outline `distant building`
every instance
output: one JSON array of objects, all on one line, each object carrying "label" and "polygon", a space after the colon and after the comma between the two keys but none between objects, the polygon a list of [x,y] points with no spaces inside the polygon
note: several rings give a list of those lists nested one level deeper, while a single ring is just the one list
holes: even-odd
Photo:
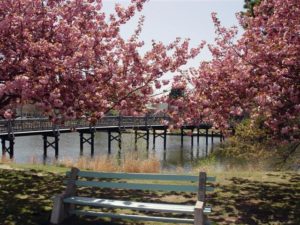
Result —
[{"label": "distant building", "polygon": [[23,104],[25,105],[21,105],[16,108],[16,117],[43,117],[43,115],[42,111],[35,106],[36,105],[30,104]]}]

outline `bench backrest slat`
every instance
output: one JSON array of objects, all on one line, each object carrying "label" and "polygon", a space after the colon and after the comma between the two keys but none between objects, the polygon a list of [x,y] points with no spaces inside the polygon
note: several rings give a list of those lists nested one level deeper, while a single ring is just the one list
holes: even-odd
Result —
[{"label": "bench backrest slat", "polygon": [[[129,183],[119,182],[121,183],[113,182],[107,182],[91,181],[87,181],[77,180],[76,183],[77,186],[85,187],[89,187],[110,188],[122,189],[141,190],[146,190],[161,191],[165,191],[186,192],[197,192],[197,186],[189,185],[176,185],[156,184],[147,184],[133,183]],[[210,191],[214,191],[212,187],[208,187]]]},{"label": "bench backrest slat", "polygon": [[[80,171],[78,174],[79,177],[93,178],[97,178],[118,179],[124,179],[149,180],[156,180],[177,181],[183,181],[198,182],[199,180],[199,176],[189,175],[183,175],[163,174],[148,174],[128,173],[116,173],[98,172]],[[216,177],[207,177],[207,182],[212,182],[216,181]],[[70,172],[67,172],[68,176]]]}]

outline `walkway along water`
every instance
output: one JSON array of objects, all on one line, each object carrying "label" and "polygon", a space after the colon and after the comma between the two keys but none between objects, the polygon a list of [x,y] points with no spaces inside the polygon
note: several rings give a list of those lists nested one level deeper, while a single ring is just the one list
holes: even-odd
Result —
[{"label": "walkway along water", "polygon": [[[10,158],[14,157],[16,137],[29,136],[42,136],[43,150],[43,158],[47,157],[49,149],[53,149],[56,158],[58,158],[60,150],[60,139],[63,138],[65,133],[72,133],[73,140],[76,132],[79,133],[79,145],[80,155],[84,155],[84,147],[89,146],[91,156],[95,155],[95,134],[99,132],[103,133],[107,133],[107,153],[111,154],[113,150],[117,149],[120,154],[122,147],[122,142],[124,138],[128,140],[129,135],[125,134],[129,132],[133,134],[129,137],[134,139],[135,148],[142,139],[145,143],[148,150],[151,144],[152,149],[155,149],[157,141],[161,146],[161,140],[163,143],[163,147],[165,154],[167,149],[167,135],[171,135],[169,134],[166,126],[162,125],[162,120],[168,120],[168,118],[159,116],[132,117],[107,116],[98,121],[94,126],[89,126],[88,122],[84,120],[78,120],[66,121],[62,124],[58,125],[53,125],[48,119],[42,118],[21,119],[12,121],[4,120],[0,120],[0,135],[2,146],[2,155],[9,154]],[[176,142],[182,148],[184,144],[184,139],[190,138],[190,145],[192,149],[194,145],[194,138],[197,142],[197,147],[200,147],[200,139],[204,138],[207,150],[209,143],[209,137],[211,140],[211,146],[215,141],[219,142],[223,140],[223,136],[220,132],[212,130],[210,125],[206,124],[201,124],[197,126],[183,126],[176,135],[180,135],[180,143]],[[101,134],[101,139],[105,138]]]}]

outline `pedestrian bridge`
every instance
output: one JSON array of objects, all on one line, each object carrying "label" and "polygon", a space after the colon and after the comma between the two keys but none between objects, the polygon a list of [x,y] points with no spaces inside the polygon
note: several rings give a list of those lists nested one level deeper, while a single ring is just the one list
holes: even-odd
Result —
[{"label": "pedestrian bridge", "polygon": [[[121,149],[122,133],[126,130],[133,130],[135,133],[135,142],[136,144],[138,139],[145,139],[148,147],[149,146],[150,130],[153,135],[153,145],[155,145],[156,138],[163,138],[164,142],[164,149],[166,149],[167,133],[167,127],[164,123],[170,121],[169,117],[163,116],[155,116],[150,116],[141,117],[125,116],[105,116],[92,125],[85,119],[70,120],[64,121],[58,124],[54,124],[47,118],[32,118],[9,120],[0,120],[0,135],[2,146],[2,154],[10,153],[9,154],[12,159],[14,152],[15,137],[20,136],[25,136],[40,135],[43,137],[44,149],[44,155],[46,158],[48,148],[53,148],[55,151],[55,156],[57,157],[59,153],[59,139],[60,133],[77,132],[79,133],[80,141],[80,153],[83,154],[83,146],[85,143],[90,145],[92,156],[94,153],[94,142],[95,132],[108,132],[108,153],[111,154],[111,144],[114,140],[118,142],[119,150]],[[197,143],[199,146],[199,136],[206,136],[206,142],[208,145],[208,136],[212,137],[212,143],[214,137],[220,137],[220,141],[223,138],[221,132],[210,130],[211,126],[208,124],[200,124],[198,125],[192,125],[182,126],[178,135],[181,135],[181,145],[183,145],[183,136],[191,136],[191,145],[193,145],[194,140],[193,136],[197,135]]]}]

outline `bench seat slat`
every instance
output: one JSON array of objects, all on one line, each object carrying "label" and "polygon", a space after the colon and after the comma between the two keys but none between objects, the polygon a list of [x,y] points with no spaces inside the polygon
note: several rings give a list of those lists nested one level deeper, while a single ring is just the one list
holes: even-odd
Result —
[{"label": "bench seat slat", "polygon": [[[194,206],[190,205],[171,204],[161,203],[152,203],[138,202],[126,201],[106,199],[94,198],[85,197],[81,197],[73,196],[75,197],[70,197],[63,200],[65,201],[63,202],[77,205],[81,205],[97,207],[115,208],[132,209],[130,210],[148,211],[165,212],[172,213],[177,213],[194,214]],[[205,213],[210,213],[211,211],[211,207],[205,207],[204,212]]]},{"label": "bench seat slat", "polygon": [[181,224],[183,223],[192,224],[194,223],[194,219],[184,219],[180,218],[164,217],[159,217],[140,215],[135,215],[121,214],[117,214],[100,212],[90,211],[77,210],[73,210],[69,213],[73,214],[85,216],[107,217],[113,218],[124,219],[138,220],[149,221],[162,222],[173,223],[177,223]]},{"label": "bench seat slat", "polygon": [[100,199],[95,198],[79,197],[71,197],[64,199],[65,204],[66,203],[76,204],[79,205],[85,205],[97,207],[121,208],[136,210],[149,211],[156,211],[163,212],[178,213],[193,214],[194,212],[194,206],[185,205],[171,204],[148,203],[140,202],[122,201],[118,200]]},{"label": "bench seat slat", "polygon": [[[97,178],[118,179],[130,179],[151,180],[156,180],[177,181],[185,181],[198,182],[199,180],[199,176],[191,175],[184,175],[164,174],[152,174],[132,173],[116,173],[100,172],[80,171],[78,175],[80,177]],[[212,182],[216,181],[216,177],[207,177],[207,182]],[[67,176],[69,173],[71,172],[67,172]]]}]

